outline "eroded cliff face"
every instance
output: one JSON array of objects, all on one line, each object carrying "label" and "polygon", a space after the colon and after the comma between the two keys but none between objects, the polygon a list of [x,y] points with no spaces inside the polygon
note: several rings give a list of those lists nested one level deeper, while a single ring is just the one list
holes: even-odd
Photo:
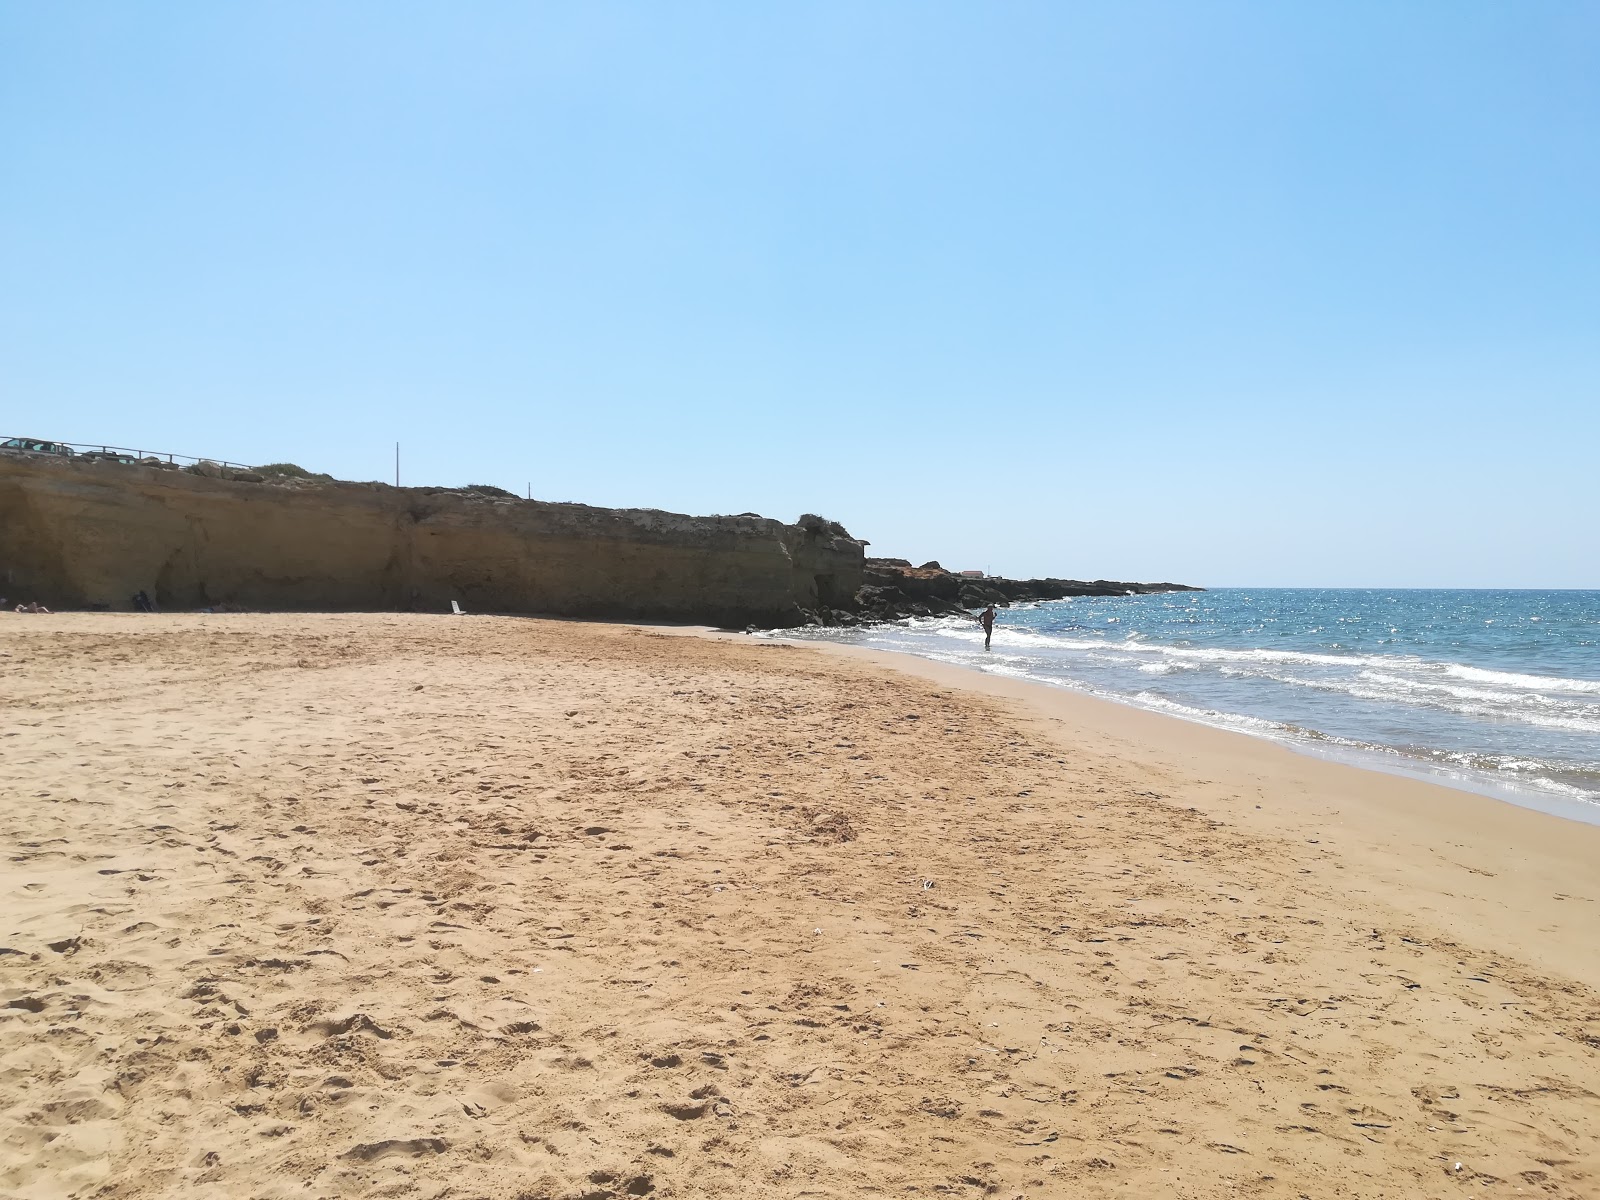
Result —
[{"label": "eroded cliff face", "polygon": [[506,499],[489,500],[436,489],[401,489],[379,484],[284,485],[230,480],[116,463],[0,455],[0,593],[57,607],[130,608],[132,595],[143,589],[163,608],[230,606],[268,610],[448,610],[451,599],[474,611],[777,626],[800,623],[817,607],[854,595],[862,581],[862,545],[810,521],[803,527],[758,517],[706,517]]}]

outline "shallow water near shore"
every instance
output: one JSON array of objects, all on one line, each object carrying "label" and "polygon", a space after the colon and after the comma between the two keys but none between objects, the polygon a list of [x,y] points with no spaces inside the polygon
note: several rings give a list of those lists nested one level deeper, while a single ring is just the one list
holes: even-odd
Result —
[{"label": "shallow water near shore", "polygon": [[1201,593],[1065,599],[1002,610],[989,652],[977,623],[957,617],[914,620],[861,629],[816,629],[783,634],[911,653],[957,665],[1077,690],[1226,729],[1266,737],[1305,751],[1383,770],[1416,775],[1586,822],[1600,823],[1600,592],[1505,590],[1221,589]]}]

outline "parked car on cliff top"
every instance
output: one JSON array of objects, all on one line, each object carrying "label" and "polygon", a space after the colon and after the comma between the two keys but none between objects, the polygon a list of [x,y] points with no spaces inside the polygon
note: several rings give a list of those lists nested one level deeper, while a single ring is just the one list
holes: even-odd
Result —
[{"label": "parked car on cliff top", "polygon": [[72,448],[64,443],[24,437],[13,437],[0,443],[0,451],[49,454],[71,457],[75,454]]}]

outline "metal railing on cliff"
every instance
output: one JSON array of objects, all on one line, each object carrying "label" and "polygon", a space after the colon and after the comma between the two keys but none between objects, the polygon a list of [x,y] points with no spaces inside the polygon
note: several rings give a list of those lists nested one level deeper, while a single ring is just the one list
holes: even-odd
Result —
[{"label": "metal railing on cliff", "polygon": [[20,436],[0,436],[0,452],[50,454],[65,457],[109,458],[115,460],[131,459],[137,462],[160,461],[177,466],[193,466],[205,461],[220,467],[239,470],[254,470],[251,465],[213,458],[98,444],[74,443]]}]

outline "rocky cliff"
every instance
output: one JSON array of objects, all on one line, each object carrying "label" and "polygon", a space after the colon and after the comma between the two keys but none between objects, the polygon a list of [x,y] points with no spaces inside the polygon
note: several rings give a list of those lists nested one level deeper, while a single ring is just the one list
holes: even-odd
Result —
[{"label": "rocky cliff", "polygon": [[778,626],[804,623],[816,610],[851,605],[863,581],[863,545],[817,517],[792,525],[755,516],[705,517],[478,496],[451,490],[337,482],[271,481],[249,472],[197,474],[147,465],[0,454],[0,595],[62,607],[129,608],[132,595],[145,590],[161,608],[237,607],[269,610],[448,610],[451,599],[474,611]]}]

